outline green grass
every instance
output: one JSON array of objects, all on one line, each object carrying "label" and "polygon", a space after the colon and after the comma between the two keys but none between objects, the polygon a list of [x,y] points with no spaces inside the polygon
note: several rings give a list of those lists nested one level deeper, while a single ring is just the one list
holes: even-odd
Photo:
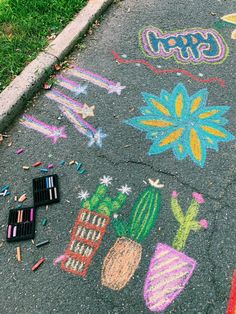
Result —
[{"label": "green grass", "polygon": [[25,66],[27,64],[36,57],[41,50],[49,43],[48,38],[53,34],[58,34],[63,28],[79,11],[87,2],[89,0],[0,0],[0,92],[7,86],[14,77],[20,73]]}]

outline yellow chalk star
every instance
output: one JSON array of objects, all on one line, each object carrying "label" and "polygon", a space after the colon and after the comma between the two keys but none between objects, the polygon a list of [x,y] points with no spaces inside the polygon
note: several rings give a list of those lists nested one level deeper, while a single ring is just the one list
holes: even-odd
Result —
[{"label": "yellow chalk star", "polygon": [[87,104],[84,104],[83,108],[82,108],[80,113],[81,113],[83,119],[86,119],[88,117],[93,117],[94,115],[95,106],[91,106],[90,108]]}]

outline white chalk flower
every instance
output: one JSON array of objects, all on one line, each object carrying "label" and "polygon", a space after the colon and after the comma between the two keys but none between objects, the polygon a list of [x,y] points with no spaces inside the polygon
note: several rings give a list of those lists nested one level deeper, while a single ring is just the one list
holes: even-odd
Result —
[{"label": "white chalk flower", "polygon": [[131,192],[131,188],[126,185],[128,184],[125,185],[118,189],[118,192],[119,190],[122,194],[126,194],[129,195]]},{"label": "white chalk flower", "polygon": [[111,185],[112,177],[108,176],[102,176],[104,177],[100,178],[100,183],[106,185],[106,186]]},{"label": "white chalk flower", "polygon": [[78,195],[78,198],[81,200],[86,200],[89,196],[89,195],[88,191],[85,191],[81,190]]}]

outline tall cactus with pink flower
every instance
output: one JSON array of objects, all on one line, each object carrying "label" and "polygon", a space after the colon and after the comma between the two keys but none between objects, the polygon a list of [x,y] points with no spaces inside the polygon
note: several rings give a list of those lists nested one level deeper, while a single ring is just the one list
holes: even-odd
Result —
[{"label": "tall cactus with pink flower", "polygon": [[173,190],[171,201],[171,207],[175,218],[180,225],[171,247],[163,243],[159,243],[151,260],[145,282],[144,291],[144,296],[147,306],[151,311],[159,313],[163,312],[179,295],[184,289],[192,275],[197,265],[196,261],[180,251],[184,250],[186,243],[191,231],[198,231],[202,229],[206,229],[208,226],[207,220],[203,219],[199,221],[196,220],[199,212],[200,207],[205,201],[201,194],[195,192],[192,194],[193,198],[185,215],[178,201],[178,193]]},{"label": "tall cactus with pink flower", "polygon": [[208,224],[206,220],[200,220],[199,222],[195,220],[198,214],[200,205],[201,204],[205,202],[201,194],[195,192],[192,194],[193,198],[185,216],[179,204],[177,197],[178,195],[176,191],[175,190],[172,194],[171,205],[172,211],[176,219],[180,225],[179,229],[176,235],[172,244],[173,248],[181,252],[184,248],[187,240],[191,231],[198,231],[202,229],[203,228],[207,228]]}]

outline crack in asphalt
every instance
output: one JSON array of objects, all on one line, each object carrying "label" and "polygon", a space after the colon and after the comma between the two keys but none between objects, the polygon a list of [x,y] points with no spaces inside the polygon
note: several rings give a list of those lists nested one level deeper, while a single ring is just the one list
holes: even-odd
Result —
[{"label": "crack in asphalt", "polygon": [[231,208],[233,208],[234,207],[224,201],[225,196],[230,186],[236,183],[236,174],[234,174],[235,177],[229,182],[223,190],[222,195],[218,197],[215,197],[198,188],[197,188],[189,183],[185,182],[179,178],[179,177],[174,174],[170,172],[155,168],[155,167],[151,165],[141,161],[131,160],[133,159],[115,161],[107,156],[103,154],[96,154],[97,159],[98,158],[102,158],[109,162],[110,163],[115,166],[118,166],[124,164],[130,164],[141,165],[149,168],[155,172],[161,174],[174,178],[175,180],[184,186],[191,189],[192,190],[202,194],[206,197],[213,201],[215,201],[221,204],[222,205],[226,205]]}]

